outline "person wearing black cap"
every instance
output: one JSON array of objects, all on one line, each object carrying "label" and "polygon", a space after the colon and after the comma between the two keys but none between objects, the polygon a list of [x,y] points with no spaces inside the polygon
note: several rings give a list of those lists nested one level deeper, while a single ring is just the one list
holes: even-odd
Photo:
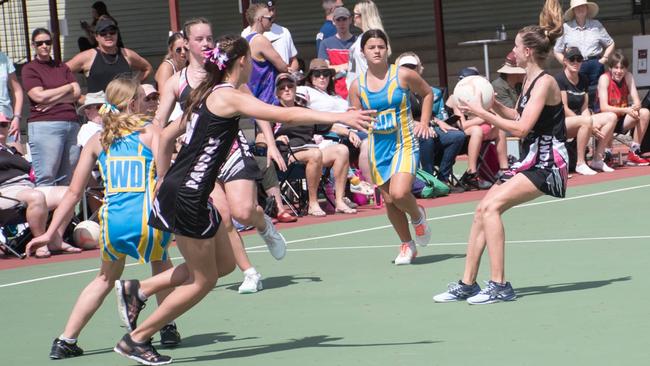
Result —
[{"label": "person wearing black cap", "polygon": [[[95,27],[100,17],[105,16],[111,18],[117,26],[117,22],[109,13],[106,4],[102,1],[97,1],[91,5],[93,19],[90,25],[85,20],[80,22],[81,29],[85,31],[87,37],[80,37],[78,40],[78,44],[80,52],[96,47],[97,43],[95,39]],[[118,47],[124,47],[121,36],[118,32]]]},{"label": "person wearing black cap", "polygon": [[350,11],[344,7],[339,7],[334,10],[333,17],[334,23],[336,27],[336,35],[327,38],[320,43],[320,47],[318,51],[318,58],[326,60],[330,66],[334,69],[339,77],[335,82],[336,93],[343,98],[347,98],[348,92],[346,82],[344,77],[347,73],[350,53],[349,49],[355,42],[357,37],[350,32],[350,27],[352,20]]},{"label": "person wearing black cap", "polygon": [[92,93],[104,90],[110,81],[111,81],[118,75],[131,72],[138,73],[141,81],[146,79],[151,73],[153,68],[150,63],[131,49],[119,47],[118,42],[118,34],[119,30],[115,22],[112,18],[103,15],[98,21],[95,28],[95,40],[97,41],[98,47],[94,49],[89,49],[78,54],[66,63],[73,73],[82,72],[87,76],[87,92]]}]

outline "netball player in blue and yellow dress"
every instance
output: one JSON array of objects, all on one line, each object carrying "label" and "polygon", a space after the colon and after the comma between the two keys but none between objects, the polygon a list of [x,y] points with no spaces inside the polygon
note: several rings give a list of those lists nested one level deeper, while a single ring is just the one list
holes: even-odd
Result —
[{"label": "netball player in blue and yellow dress", "polygon": [[[360,42],[363,53],[368,63],[368,70],[352,83],[350,90],[350,102],[357,108],[377,110],[376,121],[373,125],[369,134],[369,159],[372,179],[379,188],[385,203],[388,217],[402,243],[399,255],[395,259],[395,265],[410,264],[417,253],[408,225],[407,213],[410,217],[415,231],[415,242],[423,246],[428,244],[431,235],[423,207],[417,205],[416,200],[411,191],[419,160],[418,136],[427,138],[434,133],[430,125],[433,97],[431,89],[418,73],[410,69],[388,64],[387,55],[388,43],[386,33],[375,28],[364,33]],[[410,89],[423,97],[422,114],[419,122],[413,121],[409,99]]]},{"label": "netball player in blue and yellow dress", "polygon": [[[108,84],[106,92],[107,103],[102,107],[103,131],[93,136],[85,146],[68,190],[54,214],[53,219],[46,233],[32,240],[27,246],[34,248],[47,244],[61,222],[74,208],[81,198],[91,172],[97,161],[100,165],[100,170],[105,186],[104,202],[99,212],[100,224],[100,242],[102,263],[97,277],[86,286],[79,296],[63,332],[52,344],[50,358],[57,359],[78,356],[84,353],[76,344],[77,337],[121,276],[127,254],[142,263],[151,262],[153,274],[159,273],[173,267],[166,253],[171,234],[149,227],[147,223],[155,188],[156,177],[153,159],[159,135],[158,128],[145,122],[144,116],[134,112],[143,111],[144,93],[138,82],[132,79],[119,78]],[[162,301],[169,292],[163,292],[157,300]]]}]

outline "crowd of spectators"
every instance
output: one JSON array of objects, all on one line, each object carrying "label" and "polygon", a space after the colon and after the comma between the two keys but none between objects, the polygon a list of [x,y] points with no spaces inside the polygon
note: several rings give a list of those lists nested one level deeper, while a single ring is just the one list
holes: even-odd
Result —
[{"label": "crowd of spectators", "polygon": [[[212,40],[198,40],[193,47],[188,33],[170,33],[164,58],[156,70],[137,51],[124,47],[117,20],[110,15],[104,3],[99,1],[92,4],[92,23],[81,22],[86,36],[79,39],[80,53],[65,63],[54,61],[51,55],[52,35],[46,28],[35,29],[30,37],[35,57],[23,67],[20,81],[13,65],[5,54],[0,53],[0,193],[27,202],[30,208],[27,219],[36,236],[43,230],[47,209],[56,205],[57,193],[68,184],[84,143],[103,127],[98,111],[105,101],[104,89],[117,75],[130,74],[142,81],[153,80],[154,84],[143,84],[147,115],[166,115],[163,125],[179,116],[179,104],[173,114],[166,103],[158,110],[159,94],[157,89],[173,90],[179,100],[180,84],[195,85],[194,76],[187,77],[193,61]],[[640,147],[648,127],[650,112],[643,107],[626,56],[615,48],[615,42],[597,19],[598,4],[583,0],[573,0],[565,14],[564,34],[555,44],[554,55],[563,68],[555,77],[561,90],[566,118],[567,137],[576,141],[575,172],[584,176],[613,171],[615,167],[608,160],[615,135],[634,130],[626,160],[628,165],[650,165],[641,155]],[[351,10],[340,0],[322,0],[325,20],[316,37],[316,58],[304,67],[289,30],[277,23],[278,9],[276,0],[252,0],[246,14],[249,25],[240,33],[250,44],[253,65],[248,87],[253,95],[267,103],[290,107],[296,105],[320,111],[344,111],[350,108],[348,93],[353,81],[367,70],[367,63],[360,49],[361,34],[372,29],[384,30],[380,12],[373,0],[357,0]],[[284,207],[276,172],[297,161],[305,163],[308,195],[307,214],[315,216],[328,215],[319,202],[318,189],[324,174],[331,187],[335,213],[353,214],[358,212],[349,192],[371,195],[367,132],[351,130],[342,125],[297,127],[279,125],[273,129],[276,147],[261,135],[255,141],[258,162],[266,177],[261,188],[273,200],[271,212],[283,223],[297,220]],[[434,175],[455,193],[471,189],[486,189],[500,179],[506,179],[513,161],[507,150],[505,132],[474,116],[463,114],[441,88],[431,87],[434,95],[430,137],[419,139],[420,159],[419,168]],[[493,84],[496,101],[511,109],[517,104],[525,74],[511,51],[506,57]],[[406,52],[395,58],[395,65],[422,73],[425,67],[416,53]],[[486,144],[495,145],[490,150],[499,168],[488,178],[479,173]],[[30,163],[18,156],[25,153],[20,137],[20,119],[27,120]],[[452,170],[459,154],[467,154],[467,169],[458,180]],[[414,120],[420,119],[422,98],[410,90],[410,103]],[[48,256],[51,251],[72,251],[65,242],[57,242],[41,251],[38,256]],[[284,161],[271,166],[263,153],[277,148]],[[458,75],[460,79],[480,72],[467,64]],[[24,92],[30,104],[29,116],[21,116]],[[85,75],[84,93],[75,76],[76,72]],[[595,141],[590,156],[586,153],[591,141]],[[273,125],[276,121],[256,121]]]}]

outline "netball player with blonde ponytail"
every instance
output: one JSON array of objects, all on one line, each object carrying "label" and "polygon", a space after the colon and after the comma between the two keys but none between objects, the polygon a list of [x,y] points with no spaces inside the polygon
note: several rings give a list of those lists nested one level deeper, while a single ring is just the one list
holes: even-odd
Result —
[{"label": "netball player with blonde ponytail", "polygon": [[[556,39],[562,35],[562,10],[557,0],[547,0],[540,15],[540,26],[526,26],[518,32],[513,49],[518,65],[526,70],[521,96],[515,109],[510,109],[495,101],[494,106],[495,115],[483,109],[480,103],[473,102],[461,103],[461,109],[474,115],[497,127],[523,139],[529,147],[529,152],[515,170],[514,176],[502,184],[493,186],[477,206],[470,233],[463,278],[456,283],[449,284],[448,291],[432,297],[437,302],[447,302],[465,300],[470,304],[484,304],[514,300],[516,295],[510,283],[505,280],[504,261],[505,233],[501,216],[509,208],[546,194],[555,197],[564,198],[566,190],[568,156],[564,144],[566,137],[565,118],[560,89],[554,78],[542,69]],[[482,291],[476,281],[481,256],[487,244],[490,261],[491,277]]]},{"label": "netball player with blonde ponytail", "polygon": [[[103,131],[93,136],[84,147],[73,175],[71,183],[54,215],[47,232],[28,243],[28,250],[35,249],[48,243],[55,234],[62,221],[71,213],[84,194],[84,190],[93,169],[98,161],[105,186],[103,204],[99,210],[100,228],[101,267],[98,274],[79,295],[62,334],[52,344],[50,358],[59,359],[83,355],[83,351],[77,344],[77,337],[99,307],[123,272],[126,255],[130,256],[142,263],[151,263],[153,275],[173,267],[167,253],[170,234],[149,227],[147,223],[155,186],[156,173],[153,161],[159,135],[158,128],[146,122],[145,116],[138,113],[144,111],[144,92],[137,81],[129,78],[118,78],[109,83],[106,90],[107,103],[101,107]],[[169,291],[158,293],[158,302],[162,301]]]}]

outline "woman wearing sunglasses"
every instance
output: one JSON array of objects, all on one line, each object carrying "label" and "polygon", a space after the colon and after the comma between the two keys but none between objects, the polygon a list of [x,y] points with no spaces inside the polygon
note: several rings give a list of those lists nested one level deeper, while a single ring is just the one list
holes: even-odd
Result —
[{"label": "woman wearing sunglasses", "polygon": [[[560,89],[564,107],[567,138],[576,138],[577,148],[576,173],[584,175],[593,175],[597,174],[596,170],[607,172],[614,171],[603,161],[604,151],[608,143],[612,138],[617,119],[616,115],[612,112],[592,114],[589,109],[589,97],[588,93],[589,81],[586,75],[579,73],[583,62],[583,57],[577,47],[569,47],[564,52],[563,62],[564,70],[555,76],[557,82]],[[590,167],[585,162],[585,149],[592,134],[599,140],[597,144]]]},{"label": "woman wearing sunglasses", "polygon": [[158,68],[155,75],[155,80],[158,88],[161,88],[170,77],[178,71],[187,66],[188,62],[187,54],[188,50],[182,33],[178,32],[174,32],[168,39],[168,51],[163,61]]},{"label": "woman wearing sunglasses", "polygon": [[22,82],[31,102],[30,115],[28,121],[29,144],[31,151],[37,186],[69,185],[73,171],[79,157],[79,148],[75,142],[80,125],[74,104],[80,96],[80,88],[74,76],[65,64],[53,60],[50,55],[52,42],[51,34],[47,29],[38,28],[32,32],[32,43],[36,56],[33,60],[24,66],[22,72]]},{"label": "woman wearing sunglasses", "polygon": [[73,73],[83,72],[87,79],[87,92],[92,93],[105,90],[107,85],[117,76],[121,74],[131,73],[138,74],[140,81],[147,79],[152,71],[152,67],[150,63],[134,51],[127,48],[120,47],[118,42],[119,30],[116,23],[109,17],[103,16],[98,19],[95,29],[95,39],[98,45],[96,49],[90,49],[80,53],[66,63]]}]

